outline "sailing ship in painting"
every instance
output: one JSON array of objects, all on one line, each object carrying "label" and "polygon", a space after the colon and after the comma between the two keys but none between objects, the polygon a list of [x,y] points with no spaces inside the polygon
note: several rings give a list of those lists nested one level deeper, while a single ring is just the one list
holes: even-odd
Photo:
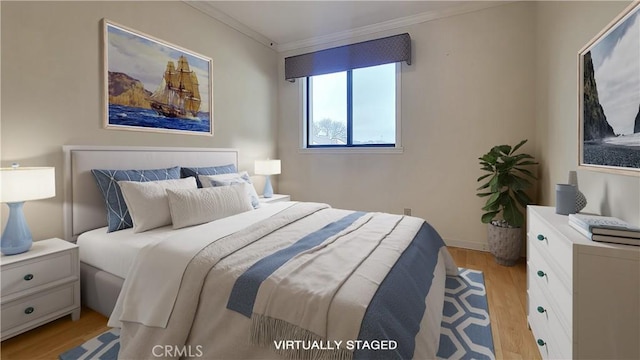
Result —
[{"label": "sailing ship in painting", "polygon": [[109,125],[189,131],[200,133],[211,133],[210,112],[203,109],[202,98],[200,93],[198,75],[191,68],[186,56],[182,55],[176,61],[168,59],[164,73],[157,74],[162,78],[154,92],[147,90],[141,81],[125,73],[112,71],[108,71],[109,103]]},{"label": "sailing ship in painting", "polygon": [[198,112],[200,108],[201,100],[198,85],[198,80],[195,71],[191,71],[186,57],[181,55],[178,61],[178,67],[176,68],[173,61],[169,60],[160,85],[150,97],[150,106],[160,115],[172,118],[195,120],[199,120],[198,116]]},{"label": "sailing ship in painting", "polygon": [[211,95],[212,87],[212,60],[201,55],[184,50],[172,45],[106,20],[104,24],[106,39],[106,72],[105,85],[108,94],[105,127],[132,130],[163,131],[174,131],[205,135],[213,135],[213,100]]}]

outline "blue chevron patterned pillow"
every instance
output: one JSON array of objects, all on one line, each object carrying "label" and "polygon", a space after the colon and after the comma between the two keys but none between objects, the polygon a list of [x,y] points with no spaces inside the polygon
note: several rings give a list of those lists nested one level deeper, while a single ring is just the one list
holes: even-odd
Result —
[{"label": "blue chevron patterned pillow", "polygon": [[144,170],[105,170],[93,169],[91,171],[104,198],[107,211],[108,232],[111,232],[133,227],[133,223],[120,188],[117,181],[137,181],[141,182],[163,180],[176,179],[180,179],[180,167],[176,166],[171,168],[164,169]]}]

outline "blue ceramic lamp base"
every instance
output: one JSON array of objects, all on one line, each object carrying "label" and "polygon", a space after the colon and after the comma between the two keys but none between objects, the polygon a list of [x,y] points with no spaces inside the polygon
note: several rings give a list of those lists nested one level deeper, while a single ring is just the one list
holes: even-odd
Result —
[{"label": "blue ceramic lamp base", "polygon": [[32,236],[25,219],[23,211],[24,202],[16,202],[14,203],[7,203],[10,209],[8,220],[4,231],[0,240],[0,251],[5,255],[14,255],[28,251],[32,245]]},{"label": "blue ceramic lamp base", "polygon": [[273,195],[273,190],[269,175],[266,175],[266,181],[263,194],[264,198],[271,198]]}]

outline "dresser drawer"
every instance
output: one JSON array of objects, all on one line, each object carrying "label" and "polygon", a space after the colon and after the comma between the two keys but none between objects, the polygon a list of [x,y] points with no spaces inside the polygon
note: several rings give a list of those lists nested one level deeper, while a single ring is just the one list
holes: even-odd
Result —
[{"label": "dresser drawer", "polygon": [[20,262],[14,265],[9,265],[2,268],[1,279],[1,285],[2,297],[42,285],[67,278],[73,279],[76,278],[75,268],[78,264],[74,264],[74,257],[72,251],[65,251],[29,261]]},{"label": "dresser drawer", "polygon": [[571,346],[572,332],[571,333],[572,325],[561,321],[561,316],[555,304],[551,302],[547,299],[542,291],[536,284],[532,284],[528,291],[528,315],[530,320],[543,324],[547,330],[547,336],[551,336],[555,340],[556,347],[565,355],[570,359],[572,350]]},{"label": "dresser drawer", "polygon": [[534,213],[529,220],[528,234],[529,242],[535,248],[551,262],[556,263],[561,270],[569,277],[572,272],[572,262],[573,260],[571,243],[567,241],[555,230],[548,225]]},{"label": "dresser drawer", "polygon": [[556,332],[550,327],[547,320],[530,313],[528,318],[529,324],[531,328],[536,342],[541,355],[544,359],[572,359],[572,345],[571,341],[562,331]]},{"label": "dresser drawer", "polygon": [[529,257],[527,271],[529,290],[538,289],[542,296],[550,303],[554,306],[556,315],[569,327],[572,323],[572,289],[570,279],[568,284],[563,281],[558,270],[548,263],[534,247],[529,247]]},{"label": "dresser drawer", "polygon": [[35,322],[56,312],[61,311],[67,308],[80,307],[75,303],[76,295],[76,283],[71,283],[53,289],[32,295],[3,305],[1,311],[1,331],[4,332],[14,327],[25,325],[31,322]]}]

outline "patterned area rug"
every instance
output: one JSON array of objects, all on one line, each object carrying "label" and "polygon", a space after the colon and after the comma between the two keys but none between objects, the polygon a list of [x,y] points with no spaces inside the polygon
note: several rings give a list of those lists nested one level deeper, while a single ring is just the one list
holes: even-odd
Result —
[{"label": "patterned area rug", "polygon": [[111,329],[86,342],[79,346],[63,353],[59,357],[60,360],[99,360],[115,360],[117,359],[120,346],[119,341],[119,329]]},{"label": "patterned area rug", "polygon": [[[483,275],[481,271],[460,268],[460,276],[448,276],[446,280],[445,300],[439,349],[437,355],[438,359],[495,359]],[[59,356],[60,360],[86,360],[90,359],[109,360],[116,360],[119,349],[119,329],[112,329]]]},{"label": "patterned area rug", "polygon": [[493,343],[483,273],[480,271],[461,268],[459,276],[447,276],[445,290],[445,300],[439,349],[437,355],[438,359],[495,359]]}]

